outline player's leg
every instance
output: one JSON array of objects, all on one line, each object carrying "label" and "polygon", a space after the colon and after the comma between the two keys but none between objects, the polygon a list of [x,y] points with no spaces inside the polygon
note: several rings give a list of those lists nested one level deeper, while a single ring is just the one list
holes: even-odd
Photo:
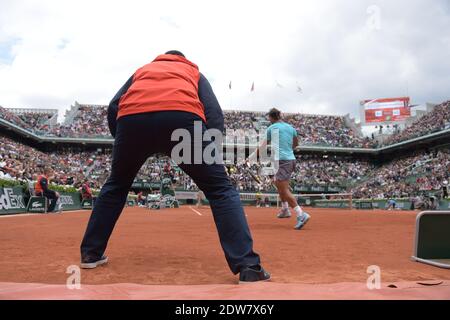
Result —
[{"label": "player's leg", "polygon": [[305,224],[307,223],[310,218],[309,214],[303,211],[301,207],[298,205],[297,201],[290,190],[289,181],[278,181],[279,189],[281,193],[288,203],[291,208],[293,209],[296,214],[297,218],[297,223],[294,228],[298,230],[302,229]]},{"label": "player's leg", "polygon": [[140,143],[140,138],[147,136],[145,129],[139,122],[133,123],[131,118],[125,117],[119,120],[113,149],[111,173],[107,181],[103,186],[99,195],[96,200],[81,246],[82,266],[88,268],[97,266],[96,261],[103,261],[103,257],[108,241],[116,223],[124,207],[130,187],[137,173],[147,158],[147,153]]},{"label": "player's leg", "polygon": [[[218,232],[221,245],[223,249],[227,262],[231,270],[235,274],[240,273],[240,280],[246,282],[265,280],[270,279],[270,275],[265,272],[260,265],[260,259],[258,254],[253,251],[253,241],[241,202],[239,194],[233,186],[225,170],[225,165],[216,163],[210,164],[205,163],[205,159],[202,159],[201,163],[197,164],[191,161],[188,163],[179,163],[179,167],[192,178],[197,185],[203,192],[210,205]],[[192,156],[200,145],[202,153],[212,142],[197,142],[192,141],[190,146]],[[194,123],[184,125],[194,138]],[[206,128],[203,123],[202,132],[204,132]]]},{"label": "player's leg", "polygon": [[204,164],[180,164],[180,168],[187,173],[204,193],[210,204],[211,209],[213,213],[216,226],[219,234],[220,242],[225,254],[226,259],[231,270],[235,274],[246,268],[254,266],[258,267],[260,263],[259,255],[253,251],[253,242],[252,238],[238,192],[232,185],[226,173],[223,165],[215,164],[210,165]]},{"label": "player's leg", "polygon": [[283,203],[287,202],[287,200],[284,194],[280,191],[280,187],[278,182],[276,179],[273,183],[275,186],[277,190],[278,194],[280,198],[280,201]]},{"label": "player's leg", "polygon": [[279,166],[275,179],[277,183],[278,189],[283,198],[284,198],[290,207],[294,209],[297,217],[297,223],[294,228],[298,230],[302,229],[305,224],[309,221],[310,217],[308,213],[304,212],[300,206],[298,205],[297,201],[291,192],[289,183],[291,176],[295,169],[296,161],[294,160],[287,160],[285,161],[279,161]]},{"label": "player's leg", "polygon": [[289,204],[288,202],[280,181],[279,181],[275,179],[274,182],[275,187],[277,188],[278,194],[280,198],[282,208],[280,212],[277,215],[277,217],[281,219],[284,218],[289,218],[291,217],[291,213],[289,209]]},{"label": "player's leg", "polygon": [[288,180],[286,181],[277,181],[277,185],[279,186],[279,193],[281,193],[282,197],[289,207],[293,209],[297,207],[298,205],[297,201],[290,190],[290,185]]},{"label": "player's leg", "polygon": [[285,207],[289,208],[289,205],[288,198],[285,191],[285,181],[289,182],[291,176],[293,171],[295,168],[295,164],[293,165],[294,161],[289,161],[282,160],[278,161],[278,168],[277,172],[274,177],[275,185],[276,185],[278,190]]},{"label": "player's leg", "polygon": [[289,199],[286,192],[286,181],[289,189],[288,181],[289,182],[292,173],[295,167],[295,162],[289,161],[280,160],[278,163],[278,169],[275,175],[274,179],[274,183],[278,191],[281,200],[282,206],[282,211],[278,214],[278,218],[289,218],[291,215],[289,208]]}]

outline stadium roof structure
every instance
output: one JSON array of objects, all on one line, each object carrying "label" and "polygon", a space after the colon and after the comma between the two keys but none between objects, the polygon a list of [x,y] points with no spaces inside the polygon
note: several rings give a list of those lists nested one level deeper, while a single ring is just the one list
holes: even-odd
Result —
[{"label": "stadium roof structure", "polygon": [[11,112],[17,114],[26,113],[45,114],[54,114],[58,113],[58,109],[50,109],[32,108],[7,108],[5,109]]}]

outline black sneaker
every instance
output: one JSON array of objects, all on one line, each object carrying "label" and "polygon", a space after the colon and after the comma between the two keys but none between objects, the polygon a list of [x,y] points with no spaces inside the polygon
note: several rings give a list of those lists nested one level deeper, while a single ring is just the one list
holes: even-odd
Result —
[{"label": "black sneaker", "polygon": [[268,281],[271,279],[271,275],[267,272],[259,265],[255,266],[253,266],[244,268],[240,271],[239,284],[246,284],[251,283]]},{"label": "black sneaker", "polygon": [[101,265],[103,265],[107,263],[108,261],[108,257],[106,256],[102,256],[99,260],[98,258],[94,258],[87,256],[89,257],[82,258],[82,260],[80,266],[83,269],[93,269]]}]

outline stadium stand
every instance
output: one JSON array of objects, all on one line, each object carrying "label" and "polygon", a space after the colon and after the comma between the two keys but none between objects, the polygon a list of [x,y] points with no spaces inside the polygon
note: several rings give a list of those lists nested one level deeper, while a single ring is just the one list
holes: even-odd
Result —
[{"label": "stadium stand", "polygon": [[367,138],[363,138],[362,136],[357,136],[353,130],[345,124],[343,117],[333,116],[313,116],[298,114],[294,115],[289,115],[284,119],[296,128],[299,134],[299,137],[303,144],[308,145],[329,145],[339,147],[356,147],[365,148],[374,146],[374,142]]},{"label": "stadium stand", "polygon": [[[36,175],[40,174],[45,167],[49,167],[53,169],[55,174],[53,181],[56,185],[75,186],[81,183],[85,177],[89,176],[91,170],[101,170],[106,176],[110,168],[110,156],[98,154],[95,152],[90,152],[75,150],[69,151],[44,153],[31,147],[15,141],[0,135],[0,179],[13,179],[25,182],[35,180]],[[93,187],[99,187],[102,180],[97,179],[93,179]]]},{"label": "stadium stand", "polygon": [[388,145],[408,140],[414,138],[422,136],[450,128],[450,101],[446,101],[441,104],[436,106],[431,112],[425,114],[403,130],[399,132],[394,133],[391,137],[385,144]]},{"label": "stadium stand", "polygon": [[70,118],[60,125],[52,128],[45,133],[47,135],[61,137],[89,138],[102,137],[110,137],[107,121],[107,106],[95,105],[82,105],[76,104],[75,109],[69,114]]},{"label": "stadium stand", "polygon": [[[2,118],[30,131],[48,136],[82,138],[110,137],[106,118],[107,110],[107,106],[97,105],[85,105],[76,103],[66,115],[66,119],[62,124],[47,126],[35,126],[36,122],[42,123],[44,114],[39,118],[33,118],[37,115],[28,115],[23,119],[10,114],[7,109],[3,109]],[[363,137],[347,126],[344,117],[331,116],[293,114],[287,114],[285,120],[296,128],[302,141],[306,145],[325,145],[339,147],[357,147],[366,148],[374,146],[374,141]],[[249,136],[249,131],[256,135],[258,131],[265,129],[268,125],[263,112],[229,111],[225,111],[224,114],[226,131],[228,135],[236,139],[245,138]]]},{"label": "stadium stand", "polygon": [[293,177],[294,181],[298,184],[321,185],[333,185],[346,187],[360,182],[374,167],[370,162],[366,161],[347,158],[327,156],[299,156],[297,162],[297,167]]},{"label": "stadium stand", "polygon": [[[16,109],[7,109],[0,107],[0,118],[10,122],[22,128],[38,134],[47,136],[81,138],[110,138],[106,117],[108,106],[100,105],[75,104],[66,114],[65,121],[61,124],[49,123],[49,119],[55,119],[54,114],[45,111],[17,114],[11,111]],[[302,145],[354,148],[378,148],[378,142],[372,137],[364,137],[351,118],[345,116],[309,115],[303,114],[285,114],[284,120],[292,125],[297,129]],[[397,130],[393,132],[392,136],[383,143],[389,145],[450,128],[450,101],[446,101],[421,117],[401,131]],[[237,111],[224,111],[225,125],[227,132],[227,142],[241,143],[245,141],[267,127],[268,123],[263,112]]]},{"label": "stadium stand", "polygon": [[[450,149],[443,149],[430,153],[422,152],[415,155],[393,160],[380,166],[376,166],[367,161],[348,158],[305,155],[298,157],[297,168],[293,178],[293,185],[301,184],[345,187],[354,193],[354,198],[369,198],[386,199],[392,197],[409,197],[418,196],[427,191],[440,191],[444,185],[448,185],[450,169]],[[74,150],[45,153],[0,135],[0,178],[27,181],[33,180],[38,173],[46,166],[52,167],[55,171],[54,183],[66,186],[78,186],[85,178],[89,178],[94,188],[101,187],[110,172],[111,158],[108,152],[102,153],[95,151],[80,151]],[[176,187],[185,190],[198,190],[192,180],[187,176],[167,158],[150,158],[142,168],[137,176],[137,180],[147,180],[153,182],[159,182],[163,172],[169,173]],[[230,177],[238,190],[249,192],[263,191],[267,192],[274,190],[269,177],[261,174],[264,165],[258,164],[253,165],[252,171],[263,178],[262,185],[256,184],[253,179],[242,170],[242,164],[236,164],[229,167]]]},{"label": "stadium stand", "polygon": [[35,130],[34,129],[31,125],[27,123],[16,114],[12,112],[6,108],[0,106],[0,118],[18,126],[24,129],[31,131]]},{"label": "stadium stand", "polygon": [[[418,197],[431,192],[437,192],[448,185],[450,169],[450,152],[447,146],[430,151],[423,148],[412,154],[407,152],[385,159],[356,157],[350,149],[338,155],[320,151],[322,146],[353,148],[373,148],[377,145],[373,140],[363,137],[348,117],[295,114],[285,114],[285,120],[297,128],[302,145],[318,146],[318,151],[298,155],[297,167],[292,182],[293,187],[305,185],[316,187],[332,187],[342,191],[353,192],[355,199],[367,198]],[[0,178],[30,181],[46,166],[52,167],[55,172],[54,184],[77,187],[87,177],[94,188],[100,187],[108,177],[111,164],[111,145],[105,145],[94,151],[84,147],[87,142],[72,146],[65,145],[61,148],[48,147],[44,153],[18,137],[6,137],[3,131],[0,135]],[[51,137],[103,138],[110,137],[106,120],[107,106],[76,104],[65,114],[65,121],[61,124],[56,124],[57,110],[41,109],[7,109],[0,106],[0,119],[30,132]],[[450,100],[437,106],[402,131],[393,136],[389,144],[397,143],[419,136],[450,128]],[[180,190],[197,190],[195,183],[167,158],[154,157],[148,160],[137,175],[136,181],[157,183],[161,181],[162,174],[169,174],[175,187]],[[233,134],[229,136],[235,143],[249,138],[249,133],[262,131],[269,125],[263,112],[235,111],[224,111],[226,129]],[[232,181],[238,190],[244,192],[270,192],[275,190],[269,176],[265,175],[266,164],[255,164],[250,168],[254,174],[260,176],[263,183],[257,184],[243,169],[243,163],[229,163],[228,170]],[[60,142],[51,142],[53,146]]]},{"label": "stadium stand", "polygon": [[447,186],[450,176],[450,149],[444,149],[431,152],[420,152],[415,155],[402,158],[397,158],[381,166],[375,168],[368,172],[366,180],[362,182],[352,190],[355,198],[371,198],[384,199],[397,197],[398,198],[404,198],[421,195],[433,191],[437,192],[441,190],[443,186]]}]

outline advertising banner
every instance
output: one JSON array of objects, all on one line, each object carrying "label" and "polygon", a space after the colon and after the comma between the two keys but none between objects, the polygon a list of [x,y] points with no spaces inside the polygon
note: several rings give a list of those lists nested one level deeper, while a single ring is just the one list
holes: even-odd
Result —
[{"label": "advertising banner", "polygon": [[60,201],[62,205],[62,210],[68,211],[69,210],[79,210],[81,207],[81,203],[80,194],[78,193],[60,193]]},{"label": "advertising banner", "polygon": [[5,214],[21,213],[26,211],[26,206],[24,202],[24,197],[22,188],[18,187],[13,187],[11,188],[0,188],[0,215]]},{"label": "advertising banner", "polygon": [[361,102],[365,123],[374,125],[384,123],[389,123],[402,122],[411,117],[410,102],[410,97],[402,97],[400,98],[390,98],[382,99],[366,100]]}]

